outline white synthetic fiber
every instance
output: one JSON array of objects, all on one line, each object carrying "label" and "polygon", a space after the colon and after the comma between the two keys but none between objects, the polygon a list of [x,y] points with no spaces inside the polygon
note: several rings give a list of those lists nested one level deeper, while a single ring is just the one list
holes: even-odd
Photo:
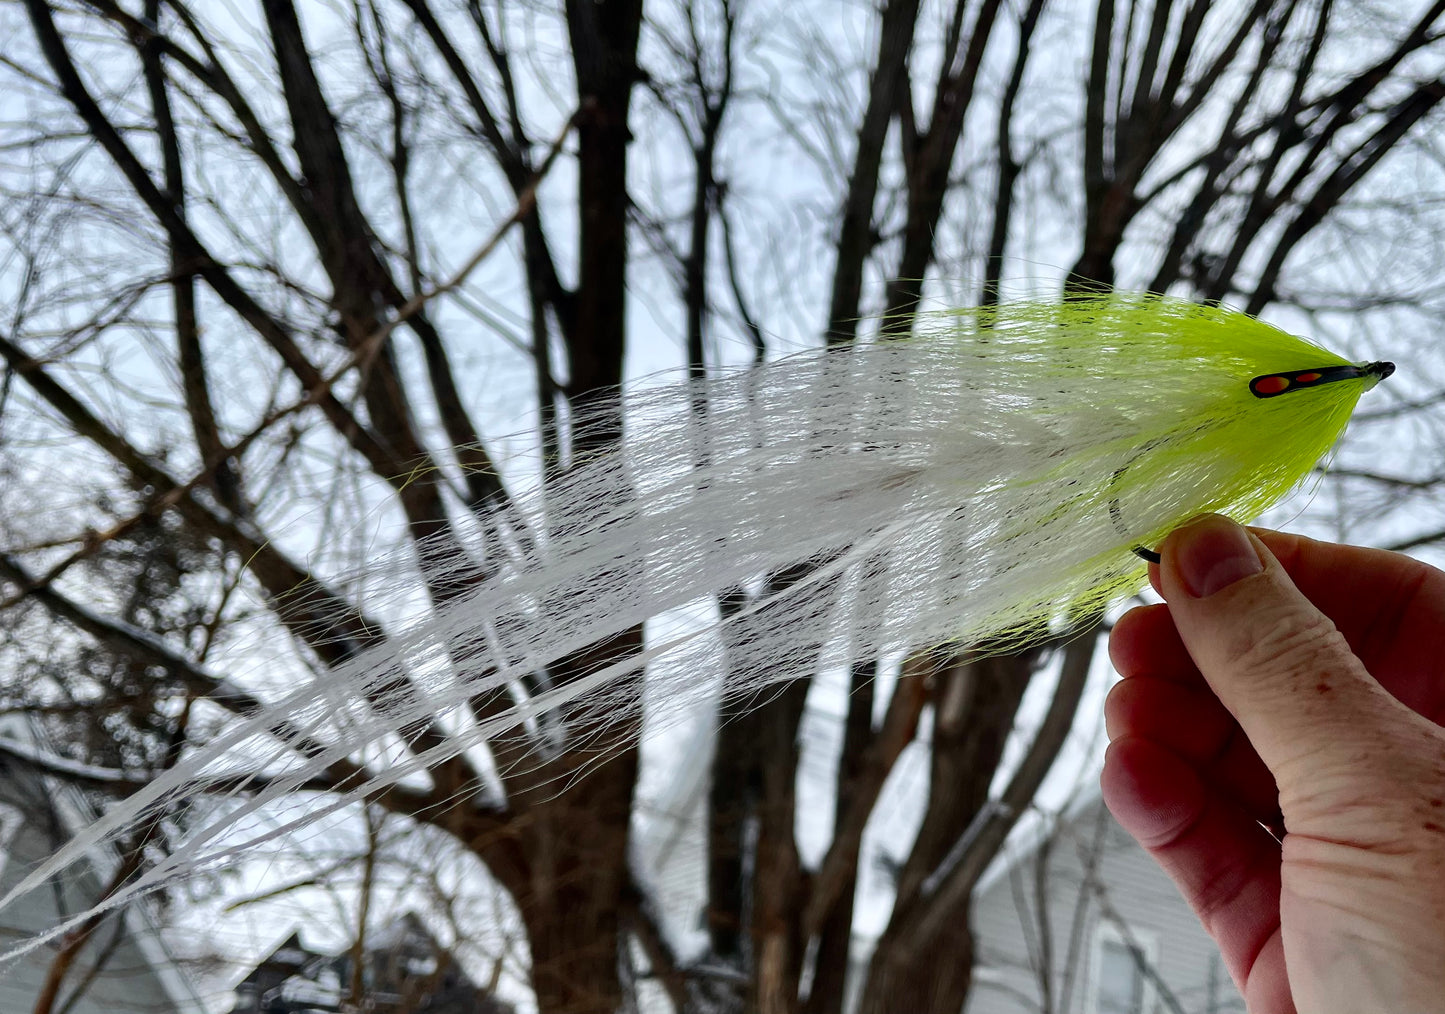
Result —
[{"label": "white synthetic fiber", "polygon": [[[1188,329],[1229,327],[1240,317],[1183,303],[1117,299],[1086,314],[1027,304],[984,320],[972,314],[925,317],[919,337],[797,357],[695,385],[643,390],[625,396],[628,436],[621,449],[580,464],[492,518],[489,551],[428,564],[463,592],[416,624],[287,694],[262,714],[236,724],[112,810],[0,899],[1,908],[160,807],[181,805],[240,769],[279,772],[261,789],[215,809],[180,853],[163,860],[106,906],[243,851],[257,840],[239,830],[247,815],[301,787],[335,760],[369,758],[368,778],[334,797],[337,806],[421,773],[444,758],[484,745],[504,770],[587,744],[592,759],[635,736],[644,684],[650,705],[677,707],[717,688],[698,675],[704,656],[725,673],[730,707],[764,686],[834,664],[953,642],[1008,647],[1098,614],[1108,601],[1143,584],[1145,564],[1131,552],[1203,508],[1251,516],[1299,479],[1297,465],[1270,456],[1268,416],[1320,431],[1318,457],[1339,432],[1313,394],[1261,402],[1247,394],[1249,377],[1264,371],[1312,368],[1311,347],[1278,332],[1277,350],[1256,333],[1238,356],[1220,339],[1196,345]],[[600,658],[566,681],[548,676],[562,659],[689,602],[707,622],[662,634],[637,654]],[[395,745],[441,714],[451,734],[427,749],[400,754]],[[607,424],[619,410],[615,400],[581,412],[578,428]],[[305,757],[286,742],[300,733],[324,749]],[[709,605],[715,595],[748,589],[721,613]],[[481,557],[497,571],[478,584],[474,576]],[[264,824],[266,838],[295,827]]]}]

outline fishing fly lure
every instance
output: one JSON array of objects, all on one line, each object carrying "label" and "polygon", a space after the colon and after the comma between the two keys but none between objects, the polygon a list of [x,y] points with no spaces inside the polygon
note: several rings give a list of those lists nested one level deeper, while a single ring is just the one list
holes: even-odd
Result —
[{"label": "fishing fly lure", "polygon": [[[617,449],[585,461],[485,520],[472,550],[422,553],[437,585],[470,588],[343,664],[304,682],[256,716],[230,727],[115,808],[0,899],[1,907],[147,815],[210,791],[241,767],[269,772],[264,787],[198,819],[184,848],[106,904],[244,851],[255,839],[237,831],[241,820],[346,757],[379,757],[337,802],[361,798],[467,749],[488,748],[498,765],[538,756],[566,736],[632,735],[640,705],[661,711],[719,691],[736,701],[772,682],[808,675],[823,666],[947,643],[1017,646],[1100,612],[1145,582],[1146,560],[1169,531],[1200,512],[1217,511],[1247,522],[1298,485],[1340,437],[1361,394],[1394,370],[1389,363],[1357,364],[1238,312],[1157,296],[1113,295],[921,315],[910,338],[796,356],[751,370],[677,386],[637,390],[578,414],[579,430],[625,415],[627,435]],[[685,604],[693,621],[666,629],[654,626],[641,649],[609,658],[594,646]],[[405,753],[381,748],[449,715],[448,736]],[[558,664],[592,647],[592,665],[561,677]],[[530,753],[507,748],[529,737]]]}]

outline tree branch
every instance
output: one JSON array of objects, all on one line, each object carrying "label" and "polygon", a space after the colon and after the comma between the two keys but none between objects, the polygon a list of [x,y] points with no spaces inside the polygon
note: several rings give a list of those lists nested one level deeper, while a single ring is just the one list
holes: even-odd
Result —
[{"label": "tree branch", "polygon": [[930,875],[921,892],[921,902],[899,940],[904,949],[916,948],[916,954],[965,908],[973,889],[1018,819],[1031,802],[1072,727],[1098,642],[1093,632],[1080,635],[1067,645],[1057,686],[1048,709],[1030,747],[1000,798],[987,811],[981,811],[982,821]]},{"label": "tree branch", "polygon": [[877,63],[870,81],[867,104],[860,123],[854,162],[842,208],[826,335],[829,344],[845,344],[854,340],[861,301],[863,268],[874,247],[873,213],[886,134],[898,103],[898,93],[906,82],[907,62],[913,42],[920,0],[889,0],[882,10]]}]

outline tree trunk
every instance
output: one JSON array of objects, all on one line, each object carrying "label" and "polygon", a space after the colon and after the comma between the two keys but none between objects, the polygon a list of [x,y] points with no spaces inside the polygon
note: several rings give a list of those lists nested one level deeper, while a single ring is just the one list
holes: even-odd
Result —
[{"label": "tree trunk", "polygon": [[912,914],[930,899],[932,875],[945,864],[962,839],[969,838],[989,799],[989,789],[1039,653],[1035,652],[974,660],[954,659],[936,678],[934,741],[928,807],[907,863],[900,873],[893,916],[876,949],[860,1003],[859,1014],[887,1014],[896,1010],[921,1014],[957,1014],[970,988],[973,944],[967,899],[924,949],[906,941]]},{"label": "tree trunk", "polygon": [[900,948],[884,948],[881,943],[870,969],[868,983],[857,1014],[959,1014],[971,988],[974,957],[974,937],[966,912],[961,917],[934,941],[925,953],[906,951]]},{"label": "tree trunk", "polygon": [[[591,771],[580,784],[556,796],[513,824],[519,829],[513,853],[526,858],[525,884],[508,883],[526,926],[531,955],[532,981],[539,1014],[616,1014],[624,1005],[624,992],[618,970],[622,945],[621,914],[628,885],[626,861],[633,787],[637,769],[637,752],[631,750]],[[573,757],[567,760],[569,774],[575,771]]]}]

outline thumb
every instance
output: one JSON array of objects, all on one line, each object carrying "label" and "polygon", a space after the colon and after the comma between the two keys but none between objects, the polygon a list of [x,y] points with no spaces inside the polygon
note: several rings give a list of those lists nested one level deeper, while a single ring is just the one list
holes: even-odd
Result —
[{"label": "thumb", "polygon": [[1332,622],[1303,595],[1264,544],[1231,519],[1207,514],[1171,534],[1161,548],[1160,587],[1180,636],[1203,677],[1236,720],[1283,788],[1289,769],[1303,764],[1312,766],[1329,755],[1347,757],[1372,740],[1395,702],[1366,670]]}]

